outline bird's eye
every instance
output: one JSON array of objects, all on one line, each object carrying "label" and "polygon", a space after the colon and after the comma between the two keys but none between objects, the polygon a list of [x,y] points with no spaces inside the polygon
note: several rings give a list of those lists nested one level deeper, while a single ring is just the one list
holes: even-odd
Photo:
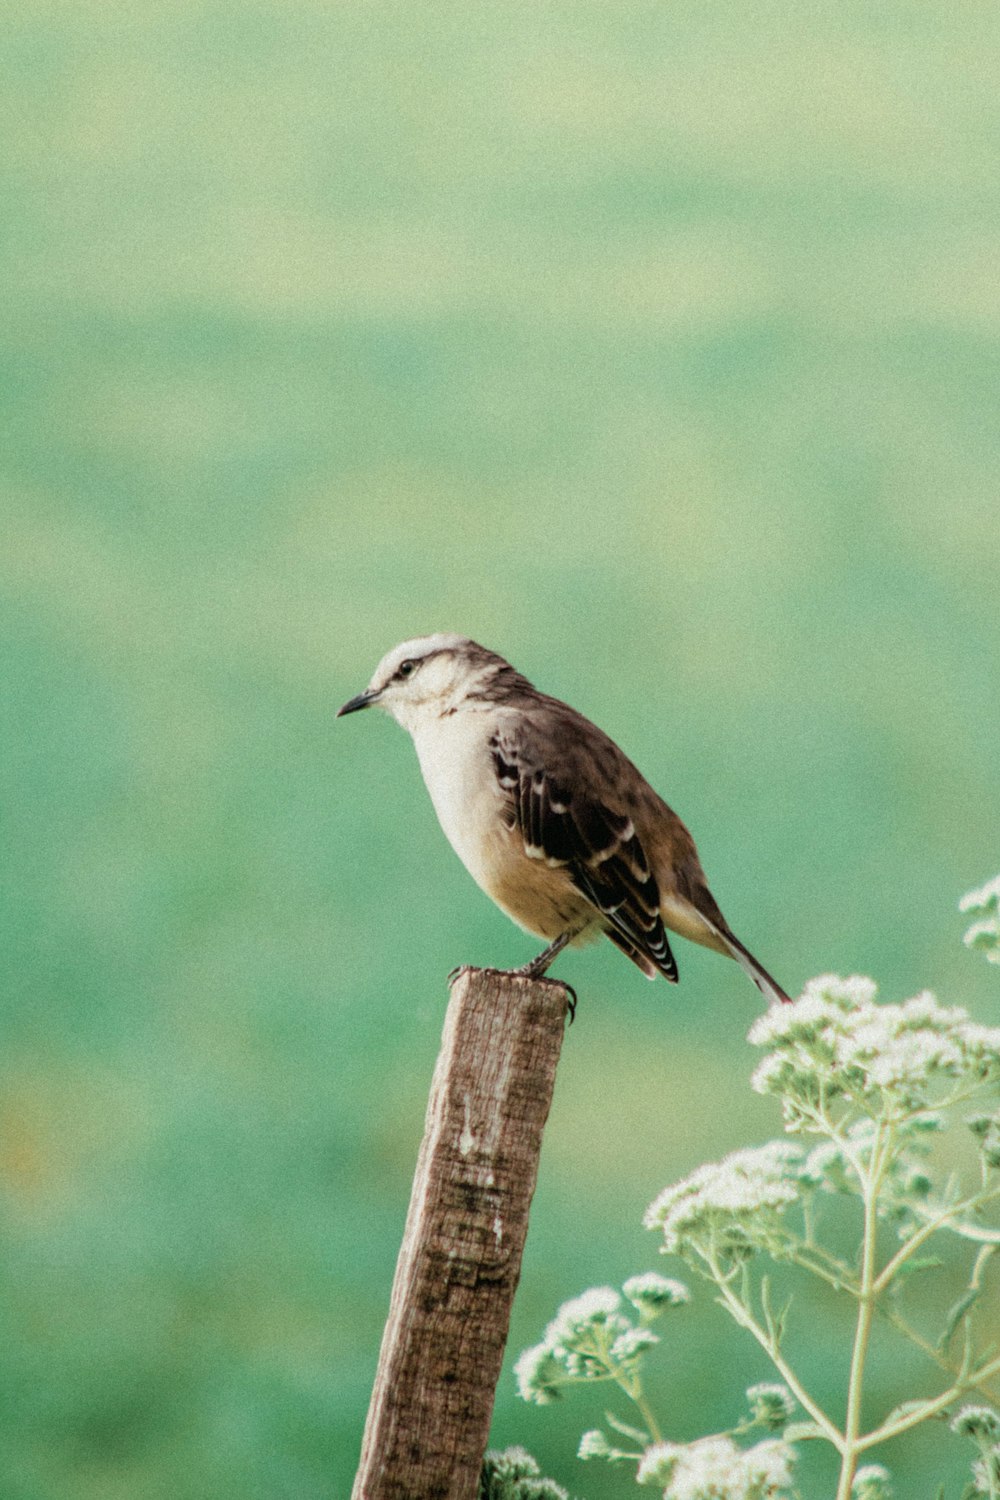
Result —
[{"label": "bird's eye", "polygon": [[407,659],[401,663],[397,671],[397,675],[404,678],[409,677],[414,670],[416,664],[413,660]]}]

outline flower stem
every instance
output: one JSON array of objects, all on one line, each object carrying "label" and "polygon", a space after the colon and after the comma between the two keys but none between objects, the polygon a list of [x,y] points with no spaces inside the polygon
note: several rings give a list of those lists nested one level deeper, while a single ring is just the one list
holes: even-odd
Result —
[{"label": "flower stem", "polygon": [[836,1500],[849,1500],[857,1463],[865,1364],[870,1340],[876,1293],[875,1263],[878,1195],[885,1160],[892,1146],[886,1147],[883,1140],[883,1128],[880,1124],[873,1145],[870,1168],[861,1178],[864,1207],[864,1221],[860,1283],[858,1291],[858,1310],[850,1370],[841,1469]]},{"label": "flower stem", "polygon": [[640,1389],[632,1398],[638,1408],[647,1429],[655,1443],[663,1442],[662,1435],[647,1398]]}]

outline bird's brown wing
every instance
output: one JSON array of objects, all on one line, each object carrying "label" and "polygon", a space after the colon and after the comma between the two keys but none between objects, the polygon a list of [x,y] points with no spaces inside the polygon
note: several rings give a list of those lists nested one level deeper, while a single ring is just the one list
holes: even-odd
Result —
[{"label": "bird's brown wing", "polygon": [[515,733],[495,733],[490,743],[495,773],[505,795],[508,824],[521,833],[526,854],[555,867],[565,867],[573,882],[603,917],[607,934],[650,978],[657,972],[676,983],[678,972],[660,913],[660,891],[630,817],[609,807],[603,800],[581,793],[582,776],[561,780],[547,769],[537,746],[528,746]]}]

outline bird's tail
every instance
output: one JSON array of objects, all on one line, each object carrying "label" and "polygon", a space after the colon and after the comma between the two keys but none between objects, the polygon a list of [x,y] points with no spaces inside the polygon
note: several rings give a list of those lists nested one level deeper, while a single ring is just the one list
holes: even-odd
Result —
[{"label": "bird's tail", "polygon": [[733,934],[728,933],[719,933],[733,958],[738,962],[770,1004],[779,1003],[791,1003],[791,998]]}]

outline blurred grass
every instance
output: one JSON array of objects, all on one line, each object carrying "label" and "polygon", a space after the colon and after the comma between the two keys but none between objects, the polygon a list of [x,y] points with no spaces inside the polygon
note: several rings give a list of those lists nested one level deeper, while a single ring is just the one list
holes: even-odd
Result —
[{"label": "blurred grass", "polygon": [[[960,947],[957,895],[996,870],[998,353],[995,9],[974,3],[574,5],[134,0],[117,8],[43,0],[6,17],[0,375],[3,429],[3,1028],[0,1165],[4,1209],[0,1403],[6,1500],[346,1496],[354,1466],[452,964],[521,961],[531,949],[476,890],[443,844],[405,739],[387,723],[332,719],[395,640],[437,627],[469,631],[610,729],[690,822],[731,922],[788,987],[826,969],[871,971],[892,999],[928,984],[987,1018],[997,1005],[990,974]],[[777,1126],[744,1084],[753,993],[735,968],[684,947],[680,990],[647,987],[609,948],[568,957],[582,1005],[561,1069],[510,1348],[516,1354],[565,1296],[656,1262],[640,1212],[670,1176]],[[720,1319],[705,1305],[679,1334],[665,1400],[679,1436],[731,1421],[745,1380]],[[610,1496],[613,1477],[572,1460],[584,1404],[556,1416],[519,1406],[503,1378],[494,1439],[526,1441],[571,1489]],[[839,1387],[828,1312],[811,1308],[806,1359],[819,1389]],[[921,1498],[942,1459],[917,1448],[898,1493]],[[878,1398],[909,1394],[906,1366],[883,1359]]]}]

